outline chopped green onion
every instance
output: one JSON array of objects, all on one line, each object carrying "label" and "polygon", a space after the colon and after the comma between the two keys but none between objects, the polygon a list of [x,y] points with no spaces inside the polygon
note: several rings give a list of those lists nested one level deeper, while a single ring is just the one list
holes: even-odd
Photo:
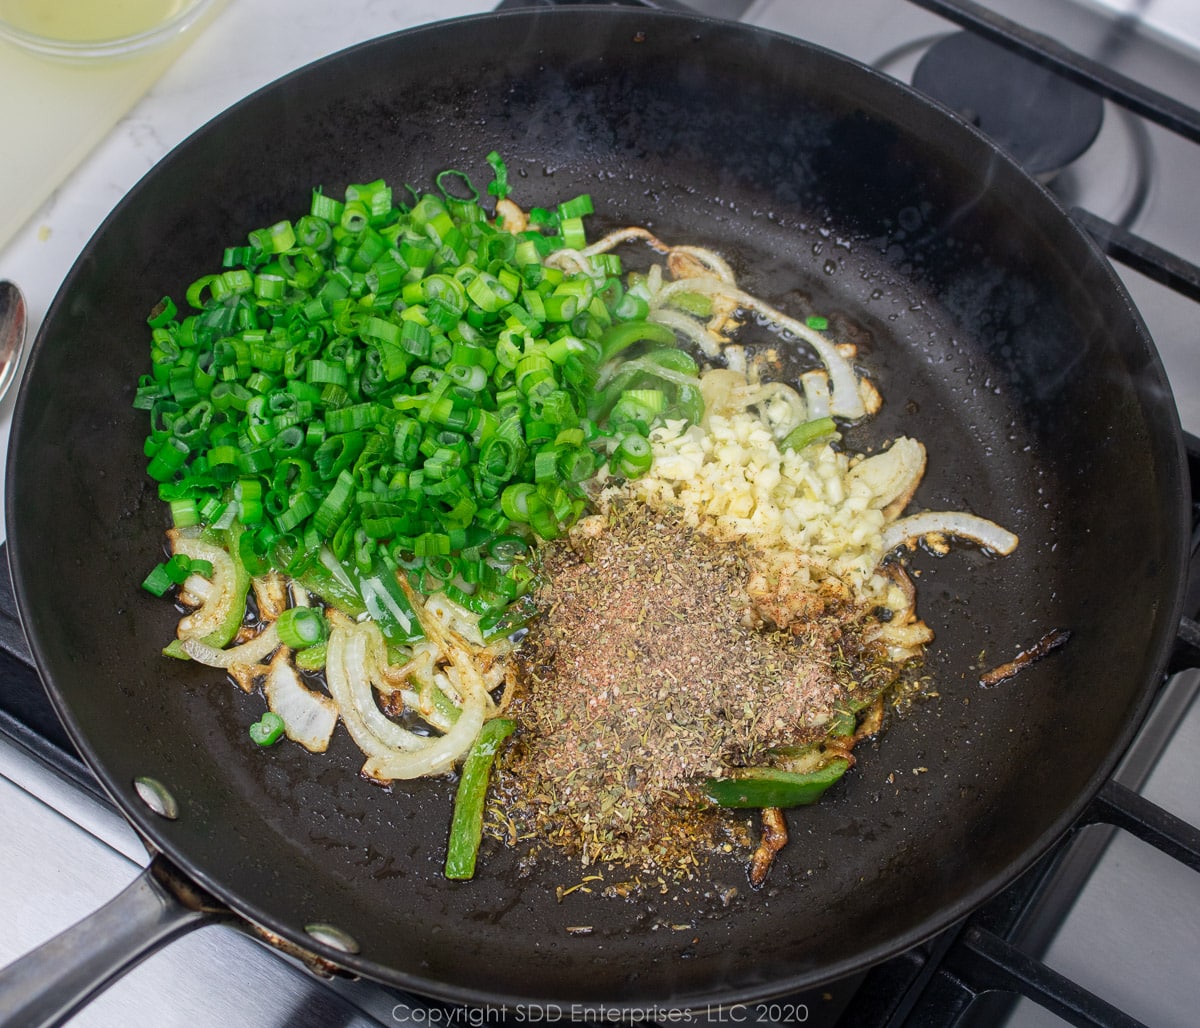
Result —
[{"label": "chopped green onion", "polygon": [[266,711],[258,722],[251,725],[248,730],[251,740],[261,747],[268,747],[276,743],[283,735],[286,727],[282,718],[277,714],[271,711]]},{"label": "chopped green onion", "polygon": [[651,445],[644,436],[631,432],[621,439],[612,458],[618,471],[627,478],[638,478],[649,469],[653,460]]},{"label": "chopped green onion", "polygon": [[[616,254],[587,260],[587,274],[544,264],[554,249],[584,246],[592,201],[587,194],[530,213],[530,229],[516,236],[490,218],[468,176],[452,170],[437,176],[437,188],[399,204],[383,180],[348,186],[342,199],[315,190],[300,217],[254,229],[247,244],[225,248],[218,268],[187,286],[185,307],[165,298],[150,312],[150,366],[139,382],[133,406],[149,412],[146,465],[177,526],[229,534],[225,542],[246,577],[274,567],[312,585],[312,591],[355,617],[369,611],[394,646],[421,634],[393,570],[411,566],[422,589],[474,585],[481,573],[472,569],[494,539],[504,561],[520,556],[535,538],[557,539],[584,509],[582,484],[607,462],[625,477],[644,473],[652,456],[644,437],[656,419],[701,416],[696,363],[676,347],[675,331],[648,320],[646,297],[622,286]],[[490,619],[522,592],[507,580],[463,592]],[[494,152],[488,194],[500,199],[509,193],[508,169]],[[634,345],[642,352],[631,362],[623,358]],[[152,573],[149,587],[169,589]]]},{"label": "chopped green onion", "polygon": [[294,654],[294,662],[297,669],[303,671],[314,672],[322,670],[326,666],[327,652],[326,644],[322,643],[299,650]]},{"label": "chopped green onion", "polygon": [[167,570],[164,564],[160,563],[154,567],[141,584],[142,588],[153,595],[161,597],[176,584]]},{"label": "chopped green onion", "polygon": [[195,498],[187,497],[173,500],[169,503],[173,527],[182,528],[196,526],[200,521],[200,515]]},{"label": "chopped green onion", "polygon": [[213,567],[211,561],[200,559],[192,559],[182,553],[176,553],[165,561],[158,564],[142,582],[142,588],[157,596],[162,596],[173,586],[182,585],[192,573],[209,579],[213,574]]},{"label": "chopped green onion", "polygon": [[280,641],[284,646],[298,650],[322,643],[326,635],[326,621],[318,610],[310,607],[293,607],[282,612],[277,619],[276,623]]},{"label": "chopped green onion", "polygon": [[593,203],[590,194],[581,194],[573,199],[559,204],[557,212],[561,223],[567,219],[580,218],[594,213]]},{"label": "chopped green onion", "polygon": [[494,178],[487,188],[488,193],[500,199],[507,197],[511,191],[508,183],[507,168],[497,151],[493,151],[487,155],[486,160],[493,170]]}]

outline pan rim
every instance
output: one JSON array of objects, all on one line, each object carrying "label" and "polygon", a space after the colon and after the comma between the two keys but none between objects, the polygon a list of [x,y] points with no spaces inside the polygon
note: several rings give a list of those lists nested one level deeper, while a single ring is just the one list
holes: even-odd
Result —
[{"label": "pan rim", "polygon": [[[1087,788],[1026,850],[1020,867],[1009,866],[1002,882],[984,882],[910,932],[839,963],[823,966],[819,978],[802,975],[773,983],[769,991],[751,988],[688,999],[688,1003],[703,1007],[708,1000],[725,1004],[768,998],[827,982],[877,963],[921,943],[965,916],[1025,871],[1066,832],[1112,772],[1153,702],[1153,690],[1148,683],[1141,691],[1136,719],[1130,719],[1119,741],[1089,779]],[[143,838],[151,840],[198,883],[222,899],[249,922],[263,926],[341,966],[370,977],[451,1002],[530,1003],[529,998],[450,987],[337,950],[299,934],[234,895],[209,873],[169,844],[158,846],[155,816],[130,801],[125,788],[112,781],[82,726],[57,691],[47,690],[71,738],[118,807]],[[350,47],[300,68],[248,95],[183,140],[138,182],[102,223],[73,266],[50,307],[28,359],[32,374],[48,327],[68,301],[69,288],[81,274],[95,242],[119,214],[135,203],[145,180],[186,157],[186,150],[196,139],[218,130],[224,118],[296,76],[316,74],[316,69],[367,48],[392,46],[397,39],[448,31],[465,22],[530,18],[529,12],[509,11],[469,16],[412,28]],[[824,48],[762,29],[739,26],[739,30],[776,37],[789,45],[823,53],[829,59],[848,64],[895,89],[964,129],[1020,174],[1069,222],[1078,242],[1088,248],[1128,312],[1152,359],[1152,375],[1170,394],[1162,362],[1129,294],[1095,243],[1042,185],[1031,179],[975,129],[946,108],[868,66]],[[16,513],[16,463],[10,459],[7,472],[7,507],[14,593],[39,674],[46,683],[50,678],[52,643],[37,625],[30,631],[26,612],[29,602],[23,581],[36,570],[21,566],[20,520]],[[1158,654],[1153,680],[1160,678],[1167,662],[1172,628],[1181,609],[1185,583],[1179,578],[1172,598],[1165,598],[1155,637],[1146,648]],[[618,8],[589,8],[589,17],[647,19],[730,29],[714,18],[663,11],[630,11]],[[1186,526],[1188,506],[1180,471],[1185,465],[1182,433],[1176,412],[1172,430],[1174,454],[1167,455],[1174,478],[1174,520]],[[23,384],[14,413],[14,429],[9,451],[11,459],[21,435],[28,393]],[[1186,532],[1173,532],[1180,567],[1187,555]],[[538,19],[578,17],[581,11],[538,11]],[[614,1001],[603,1005],[611,1009],[638,1009],[637,1002]]]}]

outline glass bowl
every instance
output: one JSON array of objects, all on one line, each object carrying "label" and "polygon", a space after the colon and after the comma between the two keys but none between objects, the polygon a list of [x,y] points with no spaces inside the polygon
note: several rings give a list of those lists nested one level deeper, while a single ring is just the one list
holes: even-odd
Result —
[{"label": "glass bowl", "polygon": [[169,42],[187,30],[215,4],[218,0],[0,0],[0,38],[43,57],[71,61],[83,61],[131,56]]}]

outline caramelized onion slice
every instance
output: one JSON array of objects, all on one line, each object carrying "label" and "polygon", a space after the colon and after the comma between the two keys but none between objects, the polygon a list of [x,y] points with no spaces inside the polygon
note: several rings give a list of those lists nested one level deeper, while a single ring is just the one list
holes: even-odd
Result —
[{"label": "caramelized onion slice", "polygon": [[714,334],[708,327],[691,316],[682,312],[666,308],[660,308],[652,311],[647,319],[669,327],[690,339],[707,357],[714,358],[720,355],[722,346],[730,341],[725,337]]},{"label": "caramelized onion slice", "polygon": [[193,660],[208,666],[227,669],[237,665],[250,665],[260,663],[280,645],[276,626],[274,621],[256,636],[245,643],[224,649],[215,648],[195,638],[189,638],[182,641],[182,648]]},{"label": "caramelized onion slice", "polygon": [[894,520],[911,499],[924,474],[926,466],[926,450],[921,443],[907,437],[898,437],[887,450],[869,457],[850,469],[847,476],[850,481],[857,481],[867,488],[871,496],[871,507],[883,510],[886,520]]},{"label": "caramelized onion slice", "polygon": [[926,537],[949,536],[968,539],[988,551],[1002,555],[1008,555],[1016,549],[1019,541],[1018,536],[992,521],[969,513],[952,512],[926,512],[899,519],[886,526],[883,533],[883,552],[888,552],[903,544],[911,546]]},{"label": "caramelized onion slice", "polygon": [[483,725],[486,703],[486,692],[481,688],[471,689],[466,697],[459,716],[449,731],[443,735],[429,738],[427,746],[409,753],[395,752],[386,756],[371,756],[364,765],[363,771],[370,777],[383,781],[414,778],[445,773],[471,748]]},{"label": "caramelized onion slice", "polygon": [[[374,625],[343,624],[334,624],[328,641],[326,679],[343,721],[355,742],[367,757],[362,770],[368,777],[384,782],[446,773],[474,742],[482,725],[486,711],[487,695],[482,679],[461,647],[451,643],[445,650],[464,682],[464,702],[458,717],[444,734],[421,735],[406,729],[386,717],[376,704],[373,690],[372,645],[371,633],[378,630]],[[434,621],[421,608],[419,612],[428,637]]]},{"label": "caramelized onion slice", "polygon": [[374,686],[382,676],[377,665],[378,656],[384,645],[379,628],[372,622],[365,622],[348,629],[344,653],[344,665],[348,676],[354,709],[367,729],[384,747],[381,754],[396,750],[410,751],[420,749],[429,742],[428,737],[416,734],[388,718],[378,707],[374,694]]},{"label": "caramelized onion slice", "polygon": [[449,771],[474,743],[482,727],[489,703],[489,698],[485,683],[471,655],[460,641],[425,608],[402,576],[400,581],[428,639],[440,645],[444,655],[458,674],[458,685],[462,693],[462,706],[454,725],[443,735],[430,738],[429,745],[414,753],[406,754],[397,753],[385,758],[371,757],[364,766],[363,773],[380,780],[407,779]]},{"label": "caramelized onion slice", "polygon": [[366,667],[367,641],[358,625],[351,624],[334,624],[327,645],[326,682],[344,723],[356,745],[369,757],[385,758],[394,754],[400,744],[414,751],[422,746],[422,738],[389,721],[395,731],[387,741],[377,735],[364,711],[374,709],[379,719],[387,720],[375,705],[370,678]]},{"label": "caramelized onion slice", "polygon": [[332,699],[307,687],[291,663],[286,650],[280,649],[272,660],[263,686],[269,709],[283,720],[287,737],[303,746],[311,752],[323,752],[327,749],[338,719],[338,709]]}]

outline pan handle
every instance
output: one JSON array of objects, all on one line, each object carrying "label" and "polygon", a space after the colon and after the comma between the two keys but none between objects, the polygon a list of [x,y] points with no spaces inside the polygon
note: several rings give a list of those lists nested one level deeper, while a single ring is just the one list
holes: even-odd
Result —
[{"label": "pan handle", "polygon": [[159,854],[126,889],[88,916],[0,971],[0,1026],[8,1028],[47,1028],[60,1025],[84,1005],[148,956],[172,940],[203,925],[235,917],[227,907],[201,891]]}]

